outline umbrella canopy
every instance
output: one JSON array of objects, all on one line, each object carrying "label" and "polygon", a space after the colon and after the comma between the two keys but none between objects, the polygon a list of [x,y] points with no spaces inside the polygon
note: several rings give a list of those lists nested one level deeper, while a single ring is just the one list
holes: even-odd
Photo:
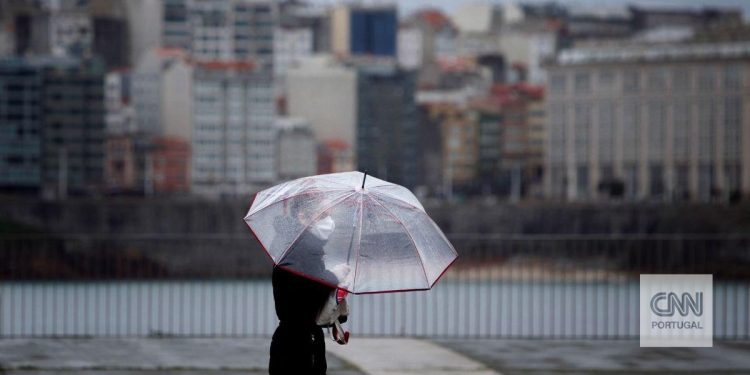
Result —
[{"label": "umbrella canopy", "polygon": [[439,228],[428,216],[416,197],[407,188],[357,172],[343,172],[302,178],[284,183],[257,193],[249,210],[244,219],[275,264],[286,269],[323,283],[341,288],[356,294],[430,289],[457,257],[456,251]]}]

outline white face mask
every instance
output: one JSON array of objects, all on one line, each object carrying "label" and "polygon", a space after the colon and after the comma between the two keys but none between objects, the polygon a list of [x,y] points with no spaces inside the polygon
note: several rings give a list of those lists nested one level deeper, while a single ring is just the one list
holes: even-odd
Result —
[{"label": "white face mask", "polygon": [[324,241],[328,240],[328,239],[335,228],[335,223],[330,216],[326,216],[326,217],[318,221],[310,230],[313,235],[319,239]]}]

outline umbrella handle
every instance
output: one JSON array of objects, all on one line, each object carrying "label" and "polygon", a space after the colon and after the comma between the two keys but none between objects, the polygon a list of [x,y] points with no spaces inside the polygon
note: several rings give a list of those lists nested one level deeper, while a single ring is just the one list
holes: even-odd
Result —
[{"label": "umbrella handle", "polygon": [[349,342],[350,333],[349,331],[345,331],[338,320],[336,320],[332,328],[331,334],[334,341],[341,345],[345,345]]}]

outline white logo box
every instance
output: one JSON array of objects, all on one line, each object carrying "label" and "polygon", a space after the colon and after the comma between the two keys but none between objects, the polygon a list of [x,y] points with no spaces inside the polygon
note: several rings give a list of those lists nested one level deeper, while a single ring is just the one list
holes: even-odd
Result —
[{"label": "white logo box", "polygon": [[713,347],[713,276],[709,274],[696,275],[678,274],[673,275],[661,274],[640,274],[640,347]]}]

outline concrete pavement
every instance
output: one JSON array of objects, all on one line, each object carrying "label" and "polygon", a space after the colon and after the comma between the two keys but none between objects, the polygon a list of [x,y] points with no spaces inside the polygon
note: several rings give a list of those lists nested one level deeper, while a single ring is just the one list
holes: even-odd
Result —
[{"label": "concrete pavement", "polygon": [[[68,338],[60,339],[10,339],[0,340],[0,373],[5,374],[31,375],[66,374],[102,375],[106,374],[127,375],[153,374],[186,375],[209,374],[231,375],[240,374],[267,374],[270,338]],[[364,375],[360,371],[335,357],[328,355],[329,375]]]},{"label": "concrete pavement", "polygon": [[474,360],[438,345],[427,341],[407,338],[353,338],[349,344],[343,346],[332,343],[327,344],[327,351],[348,362],[370,375],[403,375],[412,374],[457,375],[500,375]]},{"label": "concrete pavement", "polygon": [[[118,375],[159,374],[179,375],[210,374],[230,375],[241,374],[267,374],[269,338],[63,338],[59,339],[16,339],[0,340],[0,374],[46,375],[56,373],[78,373],[88,375],[114,374]],[[428,341],[404,338],[357,338],[353,339],[349,345],[341,346],[331,341],[327,342],[329,375],[399,375],[403,374],[466,375],[498,375],[479,362]]]},{"label": "concrete pavement", "polygon": [[[750,342],[715,342],[713,348],[639,348],[637,340],[441,340],[431,341],[403,338],[364,338],[354,336],[349,345],[340,346],[331,341],[327,342],[329,375],[417,375],[424,374],[447,375],[502,375],[593,374],[599,375],[642,374],[750,374]],[[0,339],[0,374],[25,375],[76,374],[89,375],[240,375],[256,375],[267,374],[269,338],[41,338],[37,339]]]},{"label": "concrete pavement", "polygon": [[640,348],[638,340],[500,340],[493,339],[481,340],[468,340],[444,339],[436,341],[441,345],[481,362],[505,375],[516,375],[593,374],[599,375],[672,374],[750,374],[750,342],[714,342],[714,348]]}]

